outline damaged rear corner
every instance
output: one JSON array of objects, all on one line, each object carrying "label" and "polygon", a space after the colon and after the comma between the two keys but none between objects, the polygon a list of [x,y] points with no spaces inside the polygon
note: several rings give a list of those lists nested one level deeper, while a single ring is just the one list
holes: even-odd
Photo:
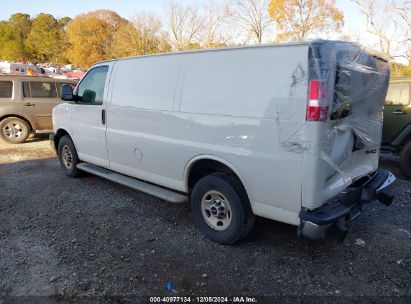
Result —
[{"label": "damaged rear corner", "polygon": [[375,202],[379,202],[386,206],[392,205],[394,198],[392,186],[395,180],[395,176],[391,172],[384,170],[379,170],[371,174],[363,177],[355,181],[341,193],[318,208],[310,210],[305,208],[301,210],[299,216],[301,221],[297,231],[298,235],[302,235],[314,239],[333,239],[340,242],[344,240],[349,231],[348,227],[348,223],[358,218],[366,209],[371,204]]}]

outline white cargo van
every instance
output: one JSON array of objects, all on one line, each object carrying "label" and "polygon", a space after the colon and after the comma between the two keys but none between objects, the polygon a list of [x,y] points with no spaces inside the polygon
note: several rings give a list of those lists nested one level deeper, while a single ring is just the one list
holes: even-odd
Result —
[{"label": "white cargo van", "polygon": [[190,201],[193,219],[198,228],[214,241],[230,245],[246,236],[252,228],[255,215],[298,226],[298,233],[312,237],[333,235],[343,240],[347,232],[346,222],[356,218],[367,204],[378,200],[389,206],[393,199],[388,186],[396,179],[390,172],[378,170],[383,105],[389,80],[389,66],[385,60],[368,54],[354,43],[329,41],[314,41],[303,43],[229,48],[126,58],[96,63],[88,72],[73,92],[69,86],[62,87],[62,99],[68,102],[55,107],[53,113],[54,133],[51,137],[63,168],[69,177],[75,177],[83,170],[175,203]]}]

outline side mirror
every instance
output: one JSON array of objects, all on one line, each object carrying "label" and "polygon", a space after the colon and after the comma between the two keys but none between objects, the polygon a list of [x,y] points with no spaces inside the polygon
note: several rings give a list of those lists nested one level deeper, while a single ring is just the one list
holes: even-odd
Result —
[{"label": "side mirror", "polygon": [[72,101],[73,99],[73,90],[71,86],[67,84],[63,84],[61,87],[60,92],[61,99],[64,101]]}]

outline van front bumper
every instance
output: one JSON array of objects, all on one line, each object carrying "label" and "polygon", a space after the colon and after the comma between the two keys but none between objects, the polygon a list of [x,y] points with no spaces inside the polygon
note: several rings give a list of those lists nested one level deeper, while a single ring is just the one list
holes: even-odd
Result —
[{"label": "van front bumper", "polygon": [[301,221],[297,231],[299,235],[303,235],[313,239],[322,238],[332,238],[341,241],[345,238],[348,232],[347,222],[354,220],[362,213],[369,204],[378,201],[387,206],[391,205],[394,199],[392,185],[396,178],[391,172],[384,170],[378,170],[372,174],[364,177],[356,181],[341,193],[320,207],[312,210],[301,210],[299,214]]}]

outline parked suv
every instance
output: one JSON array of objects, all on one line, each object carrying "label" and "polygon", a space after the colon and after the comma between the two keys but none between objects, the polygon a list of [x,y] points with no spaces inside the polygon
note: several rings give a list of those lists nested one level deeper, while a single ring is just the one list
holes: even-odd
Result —
[{"label": "parked suv", "polygon": [[385,103],[384,112],[384,117],[382,141],[382,151],[394,153],[395,155],[399,155],[400,167],[404,174],[409,178],[411,178],[411,103],[411,77],[401,77],[399,78],[393,78],[390,83]]},{"label": "parked suv", "polygon": [[15,144],[24,142],[31,133],[48,133],[52,132],[52,110],[56,105],[60,103],[60,88],[62,84],[67,84],[74,87],[77,81],[66,79],[56,79],[48,77],[26,76],[20,76],[0,75],[0,137],[6,142]]}]

